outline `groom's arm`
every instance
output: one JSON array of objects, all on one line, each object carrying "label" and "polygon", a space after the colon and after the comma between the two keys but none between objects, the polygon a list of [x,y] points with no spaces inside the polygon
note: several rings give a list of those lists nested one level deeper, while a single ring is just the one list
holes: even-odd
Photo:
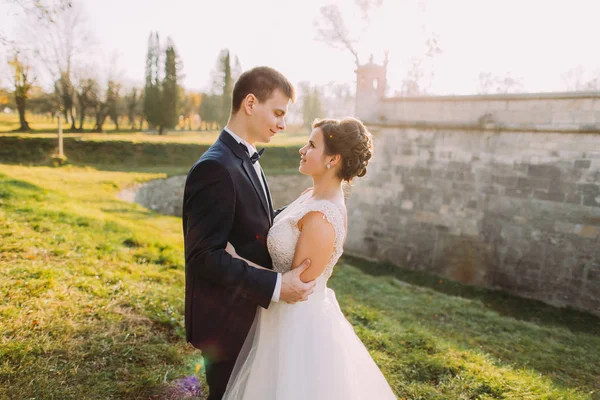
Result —
[{"label": "groom's arm", "polygon": [[243,261],[232,257],[225,250],[233,223],[236,196],[233,182],[226,168],[214,160],[205,160],[197,164],[192,170],[187,178],[184,196],[183,213],[186,228],[184,234],[186,267],[196,279],[201,279],[235,292],[239,295],[252,300],[262,307],[267,308],[274,294],[278,274],[271,271],[253,268]]}]

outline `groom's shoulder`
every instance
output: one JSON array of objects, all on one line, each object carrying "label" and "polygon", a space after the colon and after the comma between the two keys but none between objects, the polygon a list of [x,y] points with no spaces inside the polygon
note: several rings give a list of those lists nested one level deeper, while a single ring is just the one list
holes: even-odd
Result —
[{"label": "groom's shoulder", "polygon": [[208,168],[212,169],[217,168],[228,168],[233,161],[233,154],[229,148],[221,142],[217,140],[195,163],[189,171],[188,175],[199,168]]}]

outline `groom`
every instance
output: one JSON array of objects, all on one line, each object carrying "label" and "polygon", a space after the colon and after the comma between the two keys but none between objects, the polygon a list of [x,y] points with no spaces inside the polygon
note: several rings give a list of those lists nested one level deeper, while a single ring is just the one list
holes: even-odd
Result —
[{"label": "groom", "polygon": [[209,400],[221,399],[239,353],[252,323],[258,306],[268,309],[270,302],[284,301],[290,303],[304,301],[313,290],[314,282],[305,283],[300,280],[300,275],[311,262],[307,259],[298,267],[282,275],[271,270],[253,268],[244,261],[230,256],[225,250],[228,241],[232,244],[239,256],[272,270],[272,262],[267,247],[267,234],[277,213],[273,209],[269,188],[259,162],[261,152],[256,151],[254,142],[269,142],[274,135],[285,128],[284,118],[290,101],[294,100],[294,87],[279,71],[266,67],[257,67],[242,74],[234,86],[230,119],[218,139],[197,161],[188,174],[185,186],[183,206],[183,224],[186,266],[185,318],[186,340],[201,351],[205,361],[206,377],[210,390]]}]

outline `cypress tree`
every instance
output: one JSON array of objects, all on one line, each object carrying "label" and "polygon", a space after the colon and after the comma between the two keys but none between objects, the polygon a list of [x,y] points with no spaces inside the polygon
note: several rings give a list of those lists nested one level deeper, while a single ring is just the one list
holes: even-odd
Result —
[{"label": "cypress tree", "polygon": [[175,127],[178,121],[178,83],[177,85],[178,69],[176,51],[172,41],[169,37],[165,54],[165,74],[162,87],[161,108],[162,117],[159,129],[159,134],[162,134],[164,128],[171,128]]}]

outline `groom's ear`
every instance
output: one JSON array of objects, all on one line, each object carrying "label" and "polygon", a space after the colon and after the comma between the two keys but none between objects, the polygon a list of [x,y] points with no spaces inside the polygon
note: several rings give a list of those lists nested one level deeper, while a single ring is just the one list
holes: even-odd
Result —
[{"label": "groom's ear", "polygon": [[252,115],[255,106],[257,105],[258,101],[256,97],[251,93],[244,98],[244,99],[242,103],[242,108],[243,108],[246,115]]}]

